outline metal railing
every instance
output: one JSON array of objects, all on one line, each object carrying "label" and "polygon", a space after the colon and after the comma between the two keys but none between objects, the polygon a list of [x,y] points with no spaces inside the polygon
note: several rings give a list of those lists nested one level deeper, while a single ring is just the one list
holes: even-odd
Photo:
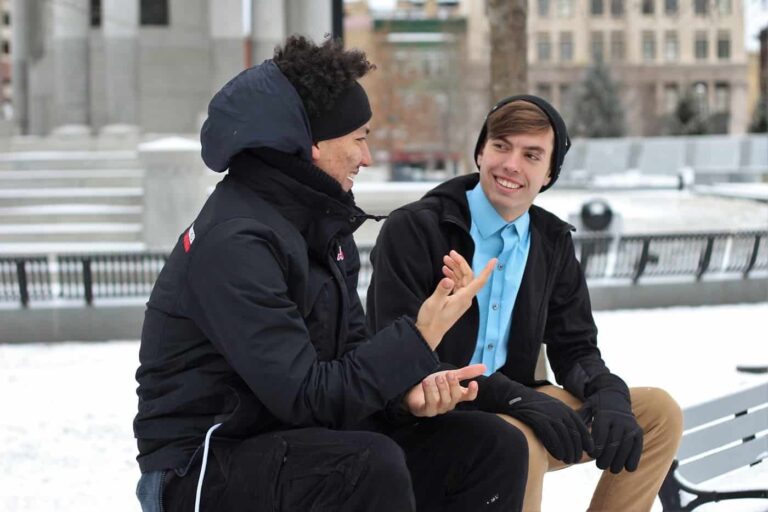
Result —
[{"label": "metal railing", "polygon": [[[632,285],[640,281],[669,277],[689,276],[694,280],[701,280],[706,275],[730,275],[739,278],[748,278],[756,272],[768,272],[768,230],[762,231],[633,235],[580,235],[574,237],[576,252],[588,280],[612,279]],[[147,298],[167,258],[165,253],[107,253],[103,254],[72,254],[41,256],[0,256],[0,303],[17,303],[26,308],[30,303],[62,300],[77,300],[91,306],[97,299],[118,298]],[[361,267],[358,287],[365,290],[370,279],[369,246],[360,246]]]}]

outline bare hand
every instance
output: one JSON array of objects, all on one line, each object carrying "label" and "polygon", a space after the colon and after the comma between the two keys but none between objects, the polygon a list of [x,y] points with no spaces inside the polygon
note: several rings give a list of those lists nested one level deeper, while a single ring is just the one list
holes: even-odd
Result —
[{"label": "bare hand", "polygon": [[418,417],[431,417],[448,412],[454,409],[458,403],[465,401],[472,401],[477,397],[478,389],[477,382],[473,381],[465,388],[458,383],[463,380],[474,378],[483,374],[486,370],[485,364],[474,364],[459,369],[437,372],[428,376],[419,384],[413,387],[404,398],[404,404],[411,414]]},{"label": "bare hand", "polygon": [[[470,269],[470,278],[465,280],[463,272],[460,279],[462,286],[456,289],[456,284],[450,277],[443,278],[438,284],[433,294],[426,299],[419,310],[416,322],[416,326],[431,348],[435,350],[445,334],[469,308],[474,297],[486,282],[496,264],[497,259],[492,258],[477,278],[472,278]],[[458,256],[463,260],[455,251],[450,251]],[[457,268],[461,266],[459,261]]]},{"label": "bare hand", "polygon": [[445,255],[443,259],[444,265],[442,269],[443,274],[454,282],[454,292],[462,288],[467,286],[472,280],[474,276],[472,269],[464,257],[460,255],[457,251],[451,250],[449,254]]}]

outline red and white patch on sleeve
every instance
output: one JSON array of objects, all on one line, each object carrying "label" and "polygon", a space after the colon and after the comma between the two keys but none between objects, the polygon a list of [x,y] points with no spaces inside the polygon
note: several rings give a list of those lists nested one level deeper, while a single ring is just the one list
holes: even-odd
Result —
[{"label": "red and white patch on sleeve", "polygon": [[339,244],[338,252],[336,256],[336,261],[342,261],[345,259],[345,255],[344,254],[341,246]]},{"label": "red and white patch on sleeve", "polygon": [[185,233],[183,237],[183,244],[185,252],[189,253],[191,245],[194,241],[195,238],[194,225],[191,225],[189,229]]}]

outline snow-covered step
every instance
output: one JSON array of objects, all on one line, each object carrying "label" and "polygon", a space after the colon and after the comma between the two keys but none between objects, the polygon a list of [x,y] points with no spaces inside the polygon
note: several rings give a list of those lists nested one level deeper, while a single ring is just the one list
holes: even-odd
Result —
[{"label": "snow-covered step", "polygon": [[15,188],[53,188],[66,187],[73,188],[96,187],[142,187],[144,169],[103,169],[83,170],[57,169],[55,170],[0,170],[0,189]]},{"label": "snow-covered step", "polygon": [[51,205],[32,205],[0,207],[0,225],[7,224],[49,224],[56,223],[103,222],[136,223],[141,222],[142,205],[90,204],[53,204]]},{"label": "snow-covered step", "polygon": [[142,240],[142,225],[138,223],[63,223],[61,224],[0,224],[0,244],[7,242],[32,242],[44,240],[48,242],[97,242],[126,241],[137,242]]},{"label": "snow-covered step", "polygon": [[143,191],[142,187],[65,187],[47,188],[41,187],[39,188],[24,188],[0,189],[0,207],[41,205],[52,204],[89,204],[138,205],[142,203]]},{"label": "snow-covered step", "polygon": [[117,150],[115,151],[42,151],[22,152],[0,153],[0,170],[33,170],[56,169],[120,169],[140,167],[137,151],[125,150]]}]

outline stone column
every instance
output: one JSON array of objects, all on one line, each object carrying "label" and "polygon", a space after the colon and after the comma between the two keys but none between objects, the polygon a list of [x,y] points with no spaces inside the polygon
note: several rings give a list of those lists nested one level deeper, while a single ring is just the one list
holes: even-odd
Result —
[{"label": "stone column", "polygon": [[173,137],[149,142],[139,145],[139,157],[145,170],[143,185],[144,190],[143,205],[143,237],[147,249],[151,251],[168,251],[173,247],[182,231],[188,227],[194,220],[208,196],[208,189],[221,177],[205,167],[200,155],[200,141],[177,137]]},{"label": "stone column", "polygon": [[66,2],[52,2],[51,7],[51,46],[49,50],[53,56],[54,106],[54,130],[63,133],[84,133],[90,130],[89,101],[89,77],[90,73],[89,58],[90,4],[89,0],[70,0]]},{"label": "stone column", "polygon": [[264,60],[272,57],[276,46],[282,44],[287,35],[286,28],[286,6],[287,0],[251,0],[252,10],[251,23],[252,57],[254,65],[259,64]]},{"label": "stone column", "polygon": [[240,71],[245,68],[245,37],[243,31],[243,19],[242,0],[209,0],[209,17],[212,52],[211,94],[216,92]]},{"label": "stone column", "polygon": [[22,134],[28,133],[29,127],[28,96],[28,80],[30,53],[29,43],[30,39],[30,33],[35,27],[39,27],[39,23],[32,23],[29,8],[31,4],[28,0],[12,0],[13,27],[11,47],[13,82],[13,101],[14,117],[17,125]]},{"label": "stone column", "polygon": [[288,8],[287,23],[287,31],[288,35],[295,34],[300,34],[310,37],[314,42],[318,43],[322,42],[326,34],[331,34],[332,30],[332,0],[292,0],[286,2]]},{"label": "stone column", "polygon": [[104,55],[106,110],[106,125],[103,131],[108,132],[116,130],[127,131],[137,130],[138,118],[138,105],[137,101],[138,91],[138,30],[139,4],[138,0],[102,0],[102,29],[104,41]]}]

